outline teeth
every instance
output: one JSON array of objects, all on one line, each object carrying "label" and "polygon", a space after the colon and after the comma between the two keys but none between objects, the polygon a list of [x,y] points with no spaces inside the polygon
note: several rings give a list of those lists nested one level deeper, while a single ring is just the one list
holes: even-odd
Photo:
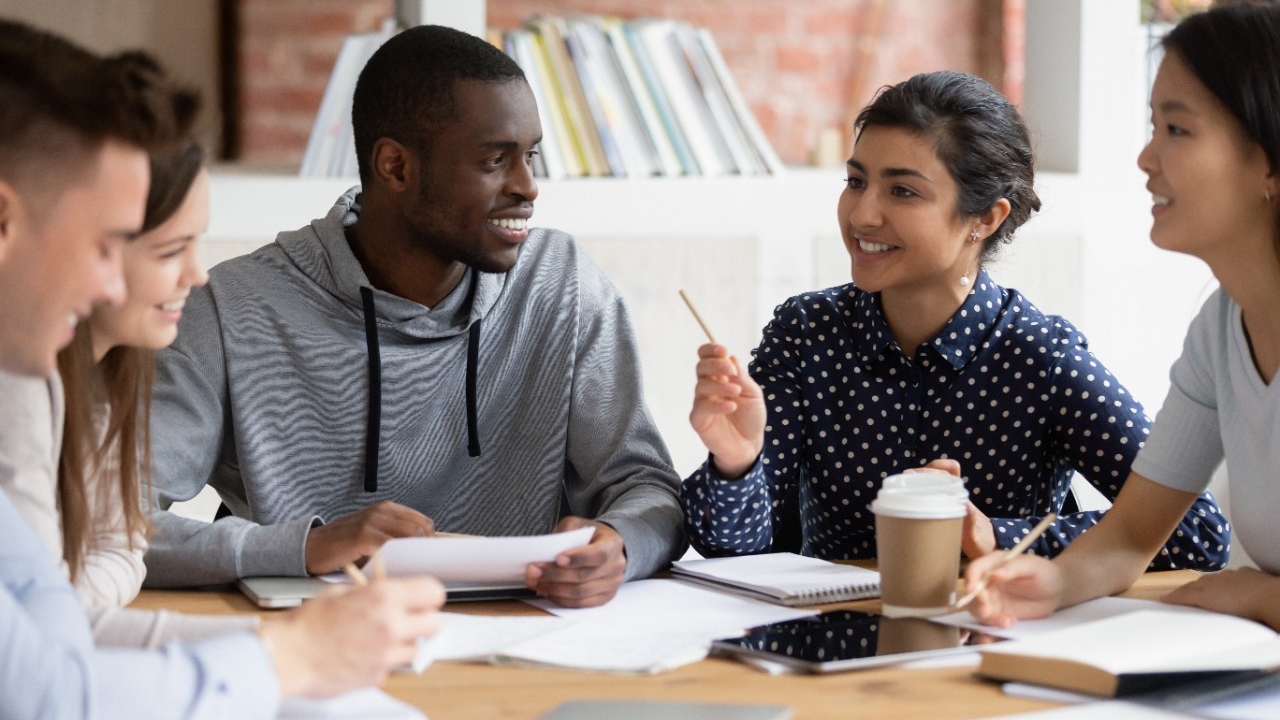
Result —
[{"label": "teeth", "polygon": [[184,308],[185,302],[185,298],[179,300],[171,301],[164,303],[159,306],[162,311],[178,311]]},{"label": "teeth", "polygon": [[1166,206],[1171,203],[1171,199],[1167,197],[1153,194],[1152,199],[1154,204],[1160,206]]},{"label": "teeth", "polygon": [[893,249],[893,246],[885,244],[870,242],[859,238],[858,243],[861,250],[866,253],[878,253],[887,251]]},{"label": "teeth", "polygon": [[527,229],[528,223],[528,219],[518,218],[516,219],[490,219],[488,222],[504,229],[517,230],[523,230]]}]

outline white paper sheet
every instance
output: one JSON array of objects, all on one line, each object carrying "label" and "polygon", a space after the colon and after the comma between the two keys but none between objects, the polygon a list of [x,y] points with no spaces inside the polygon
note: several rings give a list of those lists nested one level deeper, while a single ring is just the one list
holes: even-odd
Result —
[{"label": "white paper sheet", "polygon": [[782,606],[706,589],[674,580],[648,579],[624,583],[615,598],[602,606],[576,609],[559,607],[545,599],[525,600],[531,604],[557,616],[579,622],[590,622],[604,628],[630,628],[641,635],[660,632],[678,634],[686,632],[705,636],[709,640],[737,635],[751,627],[817,615],[815,611]]},{"label": "white paper sheet", "polygon": [[814,611],[789,608],[721,593],[670,580],[642,580],[623,584],[615,598],[599,608],[565,609],[542,599],[526,601],[554,614],[540,617],[444,614],[441,634],[421,645],[418,660],[467,661],[545,665],[591,671],[626,673],[654,673],[703,659],[714,639],[739,635],[749,627],[814,615]]},{"label": "white paper sheet", "polygon": [[500,616],[441,613],[441,630],[432,640],[420,644],[420,654],[427,653],[437,661],[487,661],[499,655],[503,649],[529,639],[567,626],[569,621],[551,616]]},{"label": "white paper sheet", "polygon": [[1155,601],[1116,597],[1103,597],[1061,610],[1046,618],[1020,621],[1008,628],[998,628],[981,624],[966,610],[928,619],[934,622],[970,629],[994,636],[1011,639],[1023,639],[1097,620],[1104,619],[1136,611],[1157,609],[1164,611],[1199,613],[1206,612],[1196,608],[1166,604]]},{"label": "white paper sheet", "polygon": [[[536,536],[496,537],[460,536],[401,538],[386,541],[381,550],[388,576],[431,575],[446,583],[498,584],[503,583],[522,584],[527,564],[538,562],[552,562],[561,552],[588,544],[595,531],[592,526],[565,532]],[[326,581],[340,584],[351,582],[344,573],[336,572],[321,576]]]}]

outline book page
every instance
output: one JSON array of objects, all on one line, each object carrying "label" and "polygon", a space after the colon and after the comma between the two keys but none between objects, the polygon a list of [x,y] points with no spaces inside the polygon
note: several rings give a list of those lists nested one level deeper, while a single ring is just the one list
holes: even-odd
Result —
[{"label": "book page", "polygon": [[1022,620],[1007,628],[999,628],[982,624],[965,609],[945,615],[930,618],[931,621],[977,631],[985,634],[1008,639],[1023,639],[1077,626],[1085,623],[1117,616],[1140,610],[1165,610],[1175,612],[1204,613],[1201,609],[1184,606],[1175,606],[1151,600],[1117,597],[1102,597],[1060,610],[1045,618]]},{"label": "book page", "polygon": [[1255,663],[1275,655],[1280,660],[1280,638],[1269,628],[1242,618],[1206,612],[1190,613],[1166,610],[1140,610],[1021,640],[1013,641],[982,650],[983,654],[1010,654],[1021,657],[1042,657],[1071,661],[1093,666],[1114,674],[1244,668],[1259,667]]}]

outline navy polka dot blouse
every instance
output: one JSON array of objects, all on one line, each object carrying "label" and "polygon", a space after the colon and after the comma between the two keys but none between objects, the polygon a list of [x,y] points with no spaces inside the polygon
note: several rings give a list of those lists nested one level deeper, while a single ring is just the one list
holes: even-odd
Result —
[{"label": "navy polka dot blouse", "polygon": [[[884,323],[878,296],[847,285],[793,297],[777,309],[748,368],[763,389],[768,414],[763,455],[741,480],[724,480],[708,461],[682,484],[689,541],[705,556],[791,551],[828,559],[874,558],[874,518],[868,507],[886,476],[944,457],[960,461],[972,502],[993,521],[998,546],[1011,547],[1048,512],[1062,513],[1074,470],[1079,472],[1110,500],[1115,498],[1151,425],[1141,406],[1088,350],[1086,338],[1062,317],[1044,315],[1020,293],[1000,287],[983,270],[965,302],[940,333],[909,356],[900,349]],[[1222,569],[1228,560],[1230,527],[1211,495],[1201,495],[1151,565],[1152,569]],[[1032,547],[1033,552],[1052,557],[1101,518],[1100,511],[1064,514]]]}]

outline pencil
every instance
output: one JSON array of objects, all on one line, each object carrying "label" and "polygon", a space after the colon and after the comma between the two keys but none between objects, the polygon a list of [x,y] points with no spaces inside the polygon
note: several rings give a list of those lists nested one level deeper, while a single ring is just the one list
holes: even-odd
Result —
[{"label": "pencil", "polygon": [[386,579],[385,561],[380,551],[373,556],[372,560],[374,580],[377,581],[381,581]]},{"label": "pencil", "polygon": [[959,610],[965,607],[988,586],[993,572],[1023,553],[1036,540],[1041,536],[1056,519],[1056,514],[1050,513],[1043,518],[1027,535],[1014,546],[1007,550],[999,560],[987,570],[978,583],[977,587],[956,601],[953,608]]},{"label": "pencil", "polygon": [[714,336],[696,308],[683,289],[679,289],[679,294],[712,344],[717,342]]},{"label": "pencil", "polygon": [[357,585],[363,586],[368,585],[368,581],[365,575],[356,567],[354,563],[349,563],[343,566],[344,573]]}]

